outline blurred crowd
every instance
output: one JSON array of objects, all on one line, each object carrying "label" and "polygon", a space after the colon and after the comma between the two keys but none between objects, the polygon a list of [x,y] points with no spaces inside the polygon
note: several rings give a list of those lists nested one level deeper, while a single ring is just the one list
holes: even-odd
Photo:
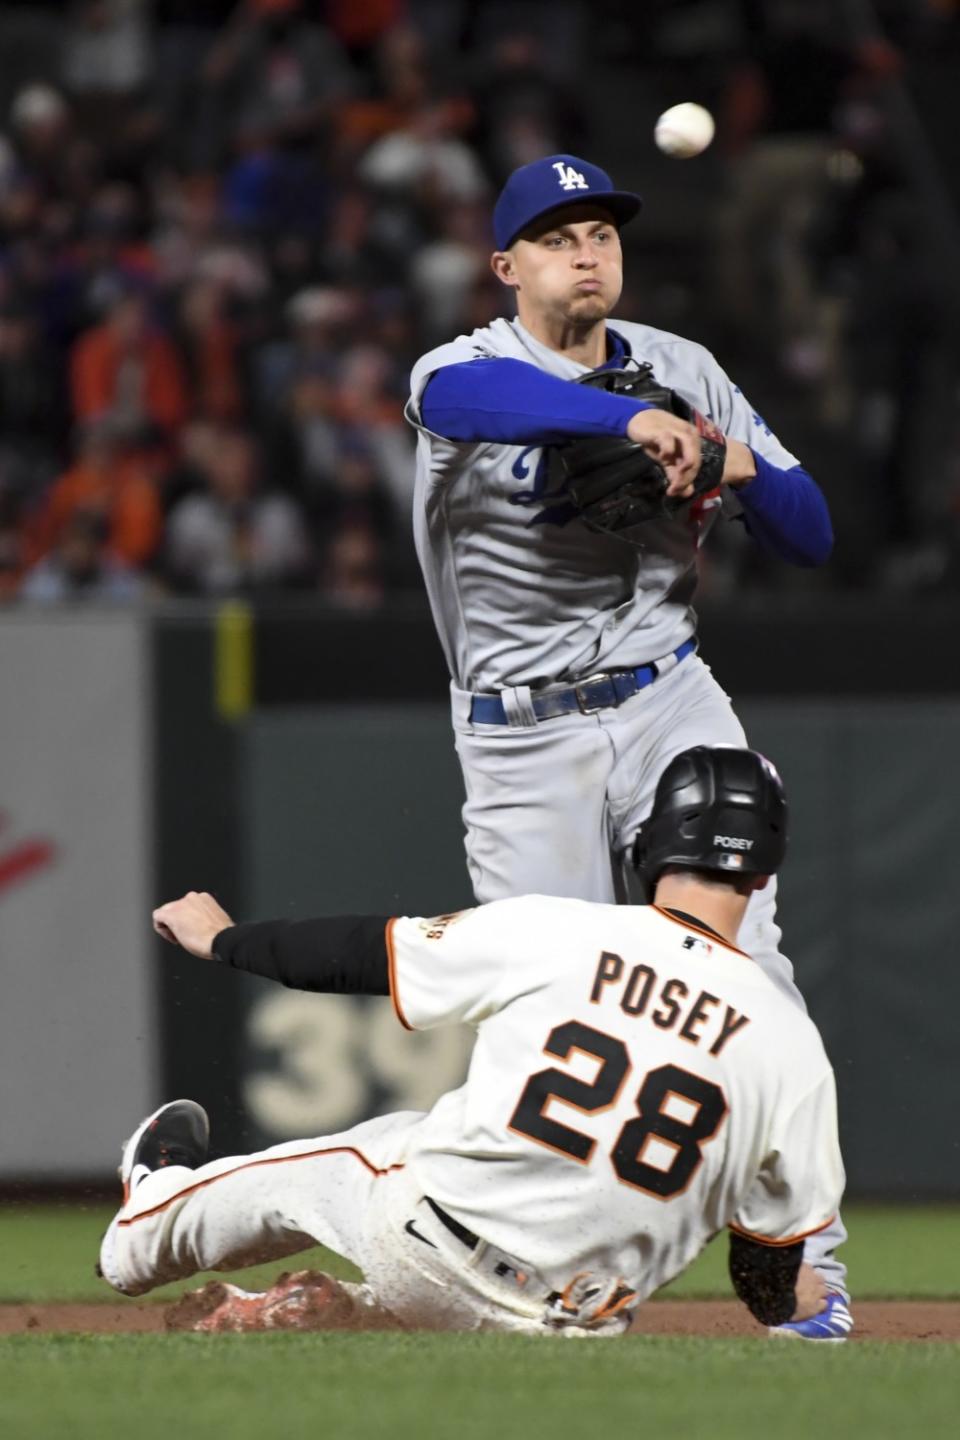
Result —
[{"label": "blurred crowd", "polygon": [[[509,299],[488,271],[490,202],[510,169],[544,153],[589,148],[622,178],[597,93],[576,82],[585,64],[630,65],[637,7],[610,3],[607,7],[515,0],[78,0],[65,6],[0,4],[8,89],[0,103],[0,600],[131,599],[146,595],[313,594],[342,605],[373,608],[395,591],[421,589],[410,532],[414,439],[402,416],[410,365],[425,348],[509,311]],[[926,275],[904,185],[877,183],[876,92],[898,73],[899,51],[884,42],[828,60],[814,30],[788,65],[779,32],[741,0],[710,6],[664,1],[649,6],[649,39],[697,25],[711,9],[761,40],[726,56],[716,100],[721,193],[715,312],[704,323],[761,358],[773,333],[775,369],[848,456],[848,508],[874,495],[880,556],[914,547],[906,584],[943,584],[960,572],[945,515],[960,529],[960,474],[939,474],[916,506],[917,464],[937,467],[950,451],[935,425],[958,438],[948,303]],[[952,0],[916,0],[955,36]],[[853,579],[884,578],[871,553],[850,562]]]},{"label": "blurred crowd", "polygon": [[749,355],[775,382],[777,424],[799,404],[803,459],[828,489],[838,538],[831,573],[835,582],[923,592],[960,586],[960,271],[960,128],[957,124],[956,78],[960,73],[960,6],[953,0],[848,0],[836,5],[813,0],[740,0],[742,31],[738,54],[725,69],[717,105],[724,169],[717,252],[723,355]]}]

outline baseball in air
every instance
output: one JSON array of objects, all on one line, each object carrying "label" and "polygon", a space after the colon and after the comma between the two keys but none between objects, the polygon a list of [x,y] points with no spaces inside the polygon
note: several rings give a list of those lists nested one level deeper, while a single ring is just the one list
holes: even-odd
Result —
[{"label": "baseball in air", "polygon": [[667,109],[657,120],[654,132],[655,143],[661,152],[673,158],[692,158],[702,153],[713,139],[715,128],[713,117],[707,109],[695,102],[684,102]]}]

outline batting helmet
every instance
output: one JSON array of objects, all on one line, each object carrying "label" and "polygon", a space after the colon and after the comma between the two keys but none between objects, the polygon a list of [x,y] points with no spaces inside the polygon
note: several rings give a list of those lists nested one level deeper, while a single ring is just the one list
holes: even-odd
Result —
[{"label": "batting helmet", "polygon": [[777,771],[765,757],[750,749],[722,745],[713,747],[697,746],[680,753],[667,765],[658,782],[651,815],[641,827],[634,842],[632,861],[650,890],[666,866],[718,872],[731,877],[774,874],[783,862],[787,840],[787,807],[783,786]]}]

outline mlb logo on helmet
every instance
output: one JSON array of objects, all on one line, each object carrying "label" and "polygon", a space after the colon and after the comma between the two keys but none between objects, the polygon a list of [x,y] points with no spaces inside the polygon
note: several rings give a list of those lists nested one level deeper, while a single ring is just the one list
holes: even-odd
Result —
[{"label": "mlb logo on helmet", "polygon": [[720,868],[731,869],[742,869],[744,862],[743,855],[738,853],[721,852],[717,858],[717,861]]},{"label": "mlb logo on helmet", "polygon": [[495,205],[493,218],[494,240],[498,250],[507,250],[528,226],[547,213],[572,204],[581,204],[594,199],[611,215],[619,227],[635,216],[642,203],[640,197],[630,192],[616,190],[610,177],[605,171],[575,156],[563,154],[549,156],[519,168],[510,175]]}]

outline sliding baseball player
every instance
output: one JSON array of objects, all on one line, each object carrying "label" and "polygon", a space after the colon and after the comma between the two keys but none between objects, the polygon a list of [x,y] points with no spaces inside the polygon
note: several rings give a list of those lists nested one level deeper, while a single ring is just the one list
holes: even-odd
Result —
[{"label": "sliding baseball player", "polygon": [[[718,1230],[729,1229],[733,1288],[760,1323],[787,1335],[804,1325],[832,1326],[845,1312],[843,1298],[802,1262],[804,1240],[834,1218],[843,1188],[833,1075],[814,1025],[736,944],[744,910],[781,864],[786,842],[786,807],[779,778],[766,760],[743,747],[698,747],[668,764],[634,851],[638,870],[656,903],[632,907],[534,895],[425,919],[364,916],[235,924],[211,896],[192,893],[155,911],[155,928],[195,955],[307,990],[390,996],[400,1024],[412,1029],[467,1022],[477,1030],[467,1082],[426,1112],[383,1115],[340,1134],[283,1144],[257,1154],[207,1161],[207,1115],[194,1101],[173,1101],[146,1118],[123,1149],[124,1200],[101,1245],[100,1272],[116,1290],[131,1296],[202,1271],[283,1258],[321,1242],[361,1267],[363,1286],[335,1288],[356,1313],[411,1327],[603,1336],[622,1333],[641,1302],[684,1270]],[[202,1328],[230,1328],[236,1305],[257,1300],[223,1286]]]}]

